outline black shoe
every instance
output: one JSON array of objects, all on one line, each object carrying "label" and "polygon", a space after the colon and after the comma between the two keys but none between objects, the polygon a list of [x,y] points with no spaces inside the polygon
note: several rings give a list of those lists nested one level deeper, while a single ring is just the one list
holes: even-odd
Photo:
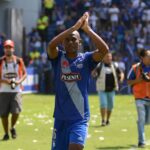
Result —
[{"label": "black shoe", "polygon": [[13,128],[9,131],[11,132],[11,137],[14,139],[16,139],[17,136],[15,128]]},{"label": "black shoe", "polygon": [[106,124],[106,125],[110,125],[110,123],[107,119]]},{"label": "black shoe", "polygon": [[2,140],[5,141],[9,140],[9,135],[7,134],[5,134]]},{"label": "black shoe", "polygon": [[145,148],[145,144],[143,143],[138,143],[138,147],[141,148]]},{"label": "black shoe", "polygon": [[101,126],[105,126],[106,124],[104,120],[103,120],[101,124]]}]

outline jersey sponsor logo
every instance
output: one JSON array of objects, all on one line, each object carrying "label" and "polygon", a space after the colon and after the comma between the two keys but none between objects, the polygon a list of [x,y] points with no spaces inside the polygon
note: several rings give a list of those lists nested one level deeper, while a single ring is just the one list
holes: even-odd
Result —
[{"label": "jersey sponsor logo", "polygon": [[4,78],[10,79],[13,78],[17,78],[17,73],[6,73],[5,75],[4,73]]},{"label": "jersey sponsor logo", "polygon": [[68,73],[66,74],[62,74],[61,76],[61,80],[69,82],[77,81],[81,80],[81,75],[78,73]]}]

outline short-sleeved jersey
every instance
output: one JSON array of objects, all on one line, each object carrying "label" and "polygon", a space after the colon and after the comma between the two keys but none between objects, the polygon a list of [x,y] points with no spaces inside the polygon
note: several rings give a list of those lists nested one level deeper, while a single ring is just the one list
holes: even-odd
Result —
[{"label": "short-sleeved jersey", "polygon": [[79,53],[77,57],[73,59],[67,58],[65,52],[61,51],[58,52],[58,57],[55,59],[49,59],[51,60],[54,71],[55,93],[56,91],[55,104],[54,116],[56,119],[65,120],[70,120],[83,119],[83,118],[88,120],[90,115],[89,111],[88,98],[88,87],[90,78],[91,70],[98,64],[93,60],[92,56],[93,52]]}]

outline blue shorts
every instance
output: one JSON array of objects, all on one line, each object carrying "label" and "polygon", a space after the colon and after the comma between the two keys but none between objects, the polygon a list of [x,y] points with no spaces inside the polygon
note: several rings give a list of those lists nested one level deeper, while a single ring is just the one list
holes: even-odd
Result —
[{"label": "blue shorts", "polygon": [[69,146],[69,144],[74,143],[74,144],[78,144],[84,146],[87,135],[88,129],[88,121],[86,120],[61,120],[55,119],[53,133],[52,142],[52,146],[51,150],[68,150]]}]

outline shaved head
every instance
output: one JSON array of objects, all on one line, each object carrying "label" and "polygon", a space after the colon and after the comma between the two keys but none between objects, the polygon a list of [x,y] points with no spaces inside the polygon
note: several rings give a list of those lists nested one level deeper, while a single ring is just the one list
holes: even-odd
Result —
[{"label": "shaved head", "polygon": [[74,31],[70,34],[73,36],[79,39],[81,39],[80,35],[78,31]]}]

